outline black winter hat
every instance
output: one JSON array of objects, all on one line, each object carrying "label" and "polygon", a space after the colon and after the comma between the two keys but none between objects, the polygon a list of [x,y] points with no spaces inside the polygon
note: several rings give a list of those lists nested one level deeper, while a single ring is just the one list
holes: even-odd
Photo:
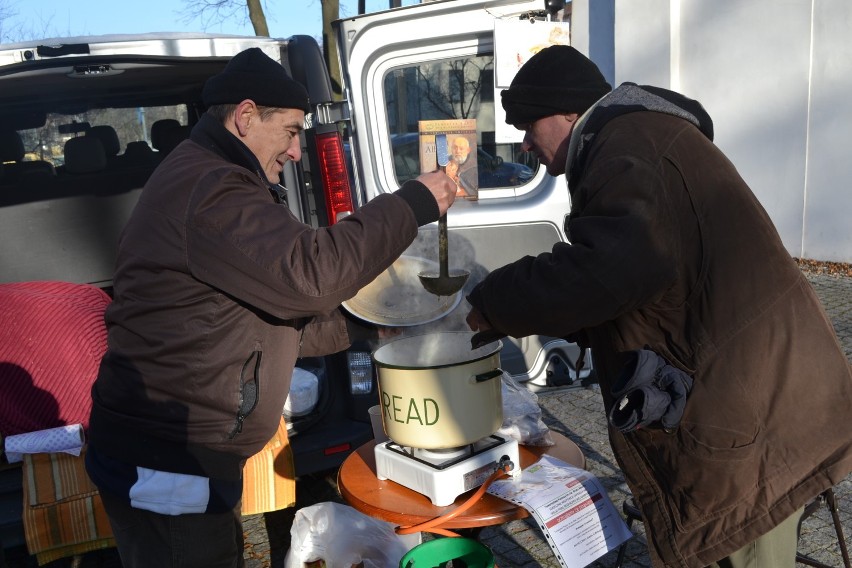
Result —
[{"label": "black winter hat", "polygon": [[562,45],[552,45],[538,52],[524,64],[513,79],[509,88],[501,92],[502,104],[506,114],[506,123],[513,125],[526,124],[548,116],[564,113],[575,113],[582,114],[598,100],[613,89],[605,79],[596,65],[573,47]]},{"label": "black winter hat", "polygon": [[309,112],[309,98],[305,88],[289,76],[283,66],[265,54],[260,48],[254,47],[241,52],[233,57],[222,72],[208,79],[203,87],[202,100],[205,106],[220,104],[235,104],[249,98],[259,106],[300,109]]}]

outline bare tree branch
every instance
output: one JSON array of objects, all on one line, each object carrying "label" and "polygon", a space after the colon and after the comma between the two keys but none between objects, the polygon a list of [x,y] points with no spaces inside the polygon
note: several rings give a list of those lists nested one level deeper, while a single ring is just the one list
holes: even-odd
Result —
[{"label": "bare tree branch", "polygon": [[[257,35],[269,35],[268,28],[260,0],[182,0],[185,8],[182,12],[184,24],[198,20],[204,30],[227,21],[235,20],[243,24],[250,21]],[[255,16],[262,21],[263,34],[258,32],[258,26],[255,21]],[[252,4],[257,6],[252,14]]]},{"label": "bare tree branch", "polygon": [[493,64],[490,60],[479,64],[474,60],[466,59],[447,62],[435,68],[429,68],[417,67],[418,81],[418,87],[421,99],[426,101],[439,113],[448,118],[469,118],[480,100],[479,94],[482,89],[484,72]]},{"label": "bare tree branch", "polygon": [[43,16],[27,20],[23,20],[16,11],[0,0],[0,43],[7,43],[54,37],[67,37],[81,34],[68,29],[63,32],[58,31],[54,23],[55,15]]}]

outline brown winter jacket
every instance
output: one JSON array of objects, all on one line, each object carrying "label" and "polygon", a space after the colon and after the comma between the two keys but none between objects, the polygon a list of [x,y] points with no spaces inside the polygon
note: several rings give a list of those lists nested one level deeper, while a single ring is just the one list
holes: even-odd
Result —
[{"label": "brown winter jacket", "polygon": [[108,349],[95,385],[89,439],[98,452],[125,463],[154,469],[231,480],[240,479],[241,462],[261,449],[272,436],[279,422],[297,357],[333,353],[347,348],[349,341],[343,316],[336,309],[393,262],[415,238],[419,223],[437,220],[440,211],[427,188],[417,181],[408,182],[397,194],[381,195],[332,227],[316,229],[299,222],[285,205],[279,204],[250,151],[220,124],[205,114],[190,138],[171,153],[151,176],[121,237],[114,281],[114,300],[107,311]]},{"label": "brown winter jacket", "polygon": [[612,408],[611,384],[621,368],[624,352],[647,346],[695,378],[679,429],[671,433],[653,427],[624,434],[610,427],[610,438],[617,460],[641,509],[655,566],[701,568],[735,551],[779,524],[821,491],[841,481],[852,469],[852,431],[849,426],[849,409],[852,405],[852,371],[818,298],[782,244],[767,213],[727,159],[694,124],[677,116],[645,111],[628,99],[618,113],[604,108],[583,121],[582,146],[574,155],[571,183],[572,209],[566,228],[572,244],[557,244],[551,252],[525,258],[491,273],[468,298],[500,332],[519,337],[537,333],[562,337],[584,334],[592,352],[607,413]]}]

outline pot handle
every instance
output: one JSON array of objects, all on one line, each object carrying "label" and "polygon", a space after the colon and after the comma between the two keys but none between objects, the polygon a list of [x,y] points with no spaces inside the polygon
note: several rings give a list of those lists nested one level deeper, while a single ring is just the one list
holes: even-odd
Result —
[{"label": "pot handle", "polygon": [[475,375],[475,381],[479,383],[479,382],[483,382],[497,377],[502,376],[503,372],[501,368],[497,368],[486,372],[481,374]]}]

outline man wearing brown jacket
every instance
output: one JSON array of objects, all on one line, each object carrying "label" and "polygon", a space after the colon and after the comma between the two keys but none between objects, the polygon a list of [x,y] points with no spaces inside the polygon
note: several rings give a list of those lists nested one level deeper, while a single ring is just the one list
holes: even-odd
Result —
[{"label": "man wearing brown jacket", "polygon": [[847,413],[852,403],[852,371],[816,294],[784,247],[765,210],[728,160],[712,142],[712,121],[699,103],[667,90],[625,83],[613,91],[593,62],[569,46],[555,46],[541,51],[524,65],[502,97],[507,122],[524,131],[524,150],[534,152],[552,176],[565,173],[573,204],[565,226],[570,242],[495,270],[470,292],[468,323],[483,339],[540,334],[574,339],[590,348],[610,423],[610,442],[643,518],[653,565],[671,567],[794,568],[797,522],[804,504],[852,472],[852,434]]},{"label": "man wearing brown jacket", "polygon": [[94,386],[86,469],[99,487],[124,567],[231,567],[243,565],[240,508],[243,463],[270,439],[278,426],[297,357],[335,353],[348,347],[347,325],[337,307],[393,263],[414,239],[419,226],[439,219],[455,199],[455,185],[443,172],[424,174],[391,194],[379,196],[333,226],[317,230],[299,221],[281,201],[276,184],[286,161],[300,161],[300,133],[309,104],[306,90],[259,49],[253,48],[236,55],[222,72],[208,80],[201,95],[207,110],[187,140],[171,152],[150,178],[122,235],[114,280],[114,299],[107,310],[108,348]]}]

